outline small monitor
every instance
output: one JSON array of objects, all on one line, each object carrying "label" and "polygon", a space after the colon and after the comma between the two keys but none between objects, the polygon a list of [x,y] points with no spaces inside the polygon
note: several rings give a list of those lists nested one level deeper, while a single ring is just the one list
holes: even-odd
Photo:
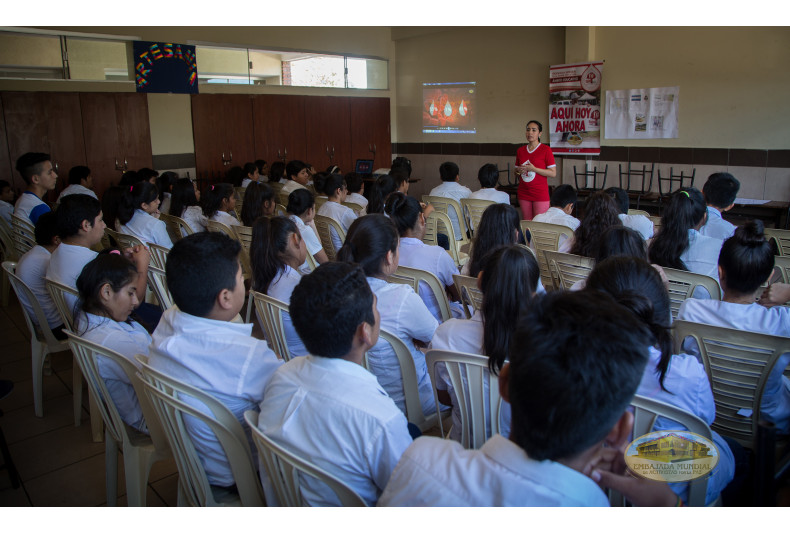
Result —
[{"label": "small monitor", "polygon": [[374,160],[367,160],[357,159],[355,166],[355,172],[364,175],[368,175],[372,173]]}]

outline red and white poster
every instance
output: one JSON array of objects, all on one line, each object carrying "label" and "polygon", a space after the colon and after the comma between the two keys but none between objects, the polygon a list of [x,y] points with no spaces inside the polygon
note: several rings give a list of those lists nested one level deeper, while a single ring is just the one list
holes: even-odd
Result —
[{"label": "red and white poster", "polygon": [[555,154],[575,154],[600,155],[601,91],[603,61],[585,63],[550,66],[549,126],[551,151]]}]

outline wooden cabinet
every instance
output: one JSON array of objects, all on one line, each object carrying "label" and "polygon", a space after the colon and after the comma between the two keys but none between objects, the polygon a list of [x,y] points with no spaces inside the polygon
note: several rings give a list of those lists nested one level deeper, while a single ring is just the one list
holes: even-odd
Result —
[{"label": "wooden cabinet", "polygon": [[282,160],[286,162],[294,159],[307,160],[305,125],[305,104],[306,96],[296,95],[258,95],[253,98],[253,112],[255,147],[255,159],[265,159],[269,165],[276,160]]},{"label": "wooden cabinet", "polygon": [[[14,164],[11,159],[8,148],[8,142],[7,138],[5,120],[0,120],[0,179],[7,181],[15,189],[21,187],[22,180],[15,171]],[[4,117],[2,99],[0,99],[0,117]]]},{"label": "wooden cabinet", "polygon": [[[350,98],[350,123],[352,164],[358,159],[374,159],[373,169],[384,168],[390,168],[392,158],[390,128],[390,103],[389,98]],[[349,171],[354,169],[349,167]]]},{"label": "wooden cabinet", "polygon": [[311,164],[319,171],[323,171],[332,165],[338,165],[344,173],[349,171],[351,167],[351,157],[350,106],[348,97],[311,97],[305,101],[305,128],[307,143],[307,163]]}]

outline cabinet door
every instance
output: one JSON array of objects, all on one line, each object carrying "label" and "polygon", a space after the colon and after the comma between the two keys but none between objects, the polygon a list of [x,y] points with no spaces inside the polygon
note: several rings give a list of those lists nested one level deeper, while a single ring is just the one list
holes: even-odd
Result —
[{"label": "cabinet door", "polygon": [[258,95],[253,98],[253,112],[256,159],[262,158],[270,164],[279,159],[285,162],[296,159],[303,160],[307,159],[306,144],[305,119],[305,99],[310,97],[298,95]]},{"label": "cabinet door", "polygon": [[221,115],[221,123],[224,127],[223,149],[229,160],[227,167],[242,166],[248,162],[253,162],[255,158],[255,150],[252,99],[252,95],[220,95],[219,103]]},{"label": "cabinet door", "polygon": [[305,100],[305,124],[307,144],[307,157],[306,162],[313,165],[319,171],[323,171],[331,165],[338,165],[344,173],[352,169],[349,103],[350,97],[312,97]]},{"label": "cabinet door", "polygon": [[152,168],[152,152],[147,95],[142,93],[119,93],[114,95],[118,130],[119,149],[123,152],[124,160],[128,162],[128,169],[135,170],[144,167]]},{"label": "cabinet door", "polygon": [[225,172],[222,158],[223,151],[226,158],[228,158],[227,149],[222,141],[223,134],[220,128],[222,117],[220,116],[219,95],[210,95],[198,94],[191,97],[192,120],[195,149],[196,172],[198,180],[208,180],[213,179]]},{"label": "cabinet door", "polygon": [[[94,189],[100,199],[105,190],[114,184],[118,184],[123,173],[124,163],[126,155],[121,146],[118,134],[119,128],[115,95],[111,93],[80,93],[80,98],[82,109],[82,121],[88,165],[94,179]],[[129,170],[137,170],[127,159]]]},{"label": "cabinet door", "polygon": [[351,151],[352,163],[359,159],[374,159],[373,169],[391,167],[390,111],[390,103],[389,98],[350,98]]},{"label": "cabinet door", "polygon": [[[6,120],[0,120],[0,179],[7,181],[15,191],[23,189],[23,185],[22,181],[14,167],[15,161],[12,161],[9,151],[8,137],[6,131]],[[3,104],[2,99],[0,99],[0,117],[4,117]]]}]

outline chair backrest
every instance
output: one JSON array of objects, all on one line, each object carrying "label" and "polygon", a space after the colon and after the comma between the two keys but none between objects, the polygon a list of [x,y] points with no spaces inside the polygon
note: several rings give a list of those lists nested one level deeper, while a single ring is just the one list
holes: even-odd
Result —
[{"label": "chair backrest", "polygon": [[118,232],[106,226],[105,232],[111,239],[115,241],[117,247],[121,249],[137,246],[144,246],[143,242],[135,236]]},{"label": "chair backrest", "polygon": [[315,208],[316,212],[328,201],[328,196],[318,195],[314,197],[315,204]]},{"label": "chair backrest", "polygon": [[330,217],[319,215],[315,215],[314,222],[323,247],[329,259],[335,261],[338,250],[335,249],[331,236],[331,232],[330,228],[334,228],[341,241],[344,242],[346,235],[339,223]]},{"label": "chair backrest", "polygon": [[232,227],[220,222],[212,220],[207,220],[206,225],[207,231],[213,232],[224,233],[232,239],[238,241],[242,244],[242,251],[240,255],[240,260],[242,267],[243,276],[245,280],[251,279],[252,275],[251,263],[249,257],[249,253],[244,247],[238,235],[233,229],[235,226]]},{"label": "chair backrest", "polygon": [[[490,372],[488,368],[489,357],[483,355],[462,353],[440,350],[429,350],[426,354],[426,363],[433,384],[438,418],[440,405],[436,386],[438,375],[435,365],[440,362],[444,363],[458,402],[458,409],[461,419],[461,444],[466,448],[479,449],[491,435],[499,433],[499,421],[502,402],[498,386],[498,377]],[[490,432],[486,430],[486,419],[490,420]],[[444,427],[441,434],[444,436]]]},{"label": "chair backrest", "polygon": [[595,261],[591,258],[548,250],[544,250],[544,254],[549,265],[550,272],[555,280],[555,288],[569,290],[576,282],[586,279],[594,266]]},{"label": "chair backrest", "polygon": [[[240,423],[224,404],[212,396],[196,388],[153,369],[145,356],[137,355],[136,359],[142,368],[140,372],[146,393],[156,411],[176,460],[179,473],[180,494],[184,497],[186,505],[199,506],[215,506],[221,504],[215,498],[184,421],[184,415],[191,416],[207,425],[217,438],[228,459],[242,506],[260,506],[265,504],[262,489],[245,432]],[[210,414],[184,401],[184,397],[189,397],[203,404]]]},{"label": "chair backrest", "polygon": [[461,241],[457,241],[453,238],[449,238],[454,235],[452,223],[448,215],[435,209],[426,219],[425,233],[422,239],[424,243],[432,245],[438,245],[438,234],[441,233],[447,235],[449,239],[449,250],[447,250],[456,265],[461,266],[468,260],[468,255],[461,253],[460,246]]},{"label": "chair backrest", "polygon": [[266,184],[274,191],[275,195],[279,195],[284,185],[284,184],[280,183],[277,181],[266,181]]},{"label": "chair backrest", "polygon": [[301,493],[300,480],[301,476],[308,476],[317,479],[327,485],[336,495],[343,507],[362,506],[367,506],[363,499],[344,483],[340,480],[312,463],[298,456],[275,442],[261,431],[258,427],[259,413],[249,410],[244,413],[245,421],[252,430],[252,437],[258,451],[260,462],[264,467],[279,502],[280,506],[295,507],[308,506]]},{"label": "chair backrest", "polygon": [[308,251],[306,255],[306,261],[310,270],[310,271],[314,271],[317,268],[318,264],[313,255]]},{"label": "chair backrest", "polygon": [[169,236],[174,244],[184,236],[192,234],[195,232],[184,219],[173,215],[161,213],[159,219],[164,222]]},{"label": "chair backrest", "polygon": [[472,307],[474,311],[481,310],[483,298],[483,293],[477,286],[477,278],[458,274],[453,274],[454,285],[460,297],[467,318],[471,318],[471,314],[469,311],[468,306]]},{"label": "chair backrest", "polygon": [[444,286],[438,278],[433,273],[423,270],[399,265],[394,273],[388,277],[387,281],[391,283],[399,283],[411,286],[418,295],[420,295],[419,286],[422,282],[429,288],[437,302],[442,322],[449,320],[452,316],[447,295]]},{"label": "chair backrest", "polygon": [[288,362],[291,358],[285,333],[282,312],[289,312],[289,306],[283,302],[267,295],[256,291],[250,291],[250,295],[253,299],[260,326],[265,334],[268,344],[278,357]]},{"label": "chair backrest", "polygon": [[[659,167],[658,171],[659,189],[660,196],[667,196],[671,194],[677,189],[685,187],[693,187],[696,172],[696,168],[692,169],[692,173],[689,175],[681,170],[680,174],[675,174],[673,167],[670,167],[669,177],[662,177],[661,172],[661,168]],[[664,185],[668,186],[665,191]]]},{"label": "chair backrest", "polygon": [[173,299],[167,286],[166,275],[166,271],[149,264],[148,273],[148,286],[154,294],[159,304],[163,311],[170,308],[174,305]]},{"label": "chair backrest", "polygon": [[[620,187],[628,192],[633,192],[641,194],[649,193],[652,189],[653,175],[655,163],[651,163],[649,169],[646,164],[643,164],[641,169],[637,169],[633,163],[629,162],[625,171],[622,168],[622,164],[619,164],[619,177]],[[632,183],[634,186],[632,189]]]},{"label": "chair backrest", "polygon": [[150,256],[150,265],[163,270],[165,269],[168,254],[170,249],[163,246],[152,243],[148,243],[147,246],[149,250]]},{"label": "chair backrest", "polygon": [[776,244],[779,255],[784,256],[790,255],[790,230],[777,229],[773,228],[765,228],[764,232],[767,238],[774,241]]},{"label": "chair backrest", "polygon": [[232,226],[231,229],[235,235],[235,239],[241,243],[242,247],[242,252],[240,255],[240,260],[244,271],[249,273],[249,276],[245,276],[245,279],[251,279],[252,275],[252,268],[250,254],[250,247],[252,240],[252,227],[248,226]]},{"label": "chair backrest", "polygon": [[12,213],[11,235],[19,258],[25,253],[36,245],[35,236],[35,229],[29,219]]},{"label": "chair backrest", "polygon": [[[736,439],[741,445],[757,451],[757,432],[761,402],[767,379],[781,355],[790,352],[790,338],[695,323],[676,319],[673,324],[674,331],[675,353],[679,353],[684,339],[690,336],[696,341],[712,389],[716,410],[716,417],[710,428],[721,434]],[[742,416],[744,412],[752,413],[748,416]]]},{"label": "chair backrest", "polygon": [[543,283],[546,288],[554,287],[554,282],[544,251],[558,251],[560,236],[564,235],[569,239],[573,237],[573,230],[563,225],[523,220],[520,224],[522,232],[526,235],[527,230],[531,235],[531,243],[535,249]]},{"label": "chair backrest", "polygon": [[497,203],[491,200],[464,198],[460,200],[460,204],[466,224],[473,236],[474,232],[474,228],[478,226],[483,213],[489,206]]},{"label": "chair backrest", "polygon": [[640,215],[648,217],[651,215],[646,211],[638,209],[628,209],[627,215]]},{"label": "chair backrest", "polygon": [[[456,213],[461,233],[461,239],[456,242],[459,249],[469,243],[467,235],[468,227],[460,203],[454,199],[438,196],[422,195],[422,202],[432,205],[436,211],[449,215],[451,208]],[[450,226],[451,232],[447,235],[452,246],[455,235],[453,226]]]},{"label": "chair backrest", "polygon": [[278,216],[288,216],[288,214],[286,206],[280,203],[277,203],[275,209],[275,215]]},{"label": "chair backrest", "polygon": [[2,256],[4,260],[15,261],[19,258],[13,236],[13,231],[10,225],[4,218],[0,217],[0,249],[2,252]]},{"label": "chair backrest", "polygon": [[75,331],[73,309],[69,303],[68,295],[72,297],[76,303],[79,299],[79,294],[76,289],[56,281],[47,278],[46,281],[47,288],[58,311],[64,323],[68,329]]},{"label": "chair backrest", "polygon": [[360,205],[354,202],[348,202],[346,201],[341,204],[353,210],[356,215],[359,216],[364,208]]},{"label": "chair backrest", "polygon": [[653,222],[654,230],[654,236],[657,235],[662,224],[662,217],[658,216],[653,216],[651,215],[647,217]]},{"label": "chair backrest", "polygon": [[[589,171],[585,166],[583,171],[578,171],[576,165],[573,166],[574,174],[574,181],[577,190],[604,190],[606,187],[606,181],[608,170],[608,164],[606,164],[604,170],[601,170],[597,168],[593,168]],[[597,181],[599,174],[603,177],[600,186]],[[585,178],[583,183],[580,187],[579,181],[579,177]],[[589,179],[592,176],[592,186],[590,186]]]},{"label": "chair backrest", "polygon": [[232,239],[238,240],[237,236],[230,226],[218,221],[212,220],[207,220],[206,227],[208,231],[224,233]]},{"label": "chair backrest", "polygon": [[775,264],[775,269],[779,272],[780,278],[782,283],[790,283],[790,256],[774,256]]},{"label": "chair backrest", "polygon": [[711,299],[716,300],[721,300],[721,290],[717,281],[713,278],[701,274],[668,268],[663,268],[669,282],[668,289],[670,301],[670,307],[673,320],[676,318],[680,307],[685,299],[691,298],[696,288],[701,287],[705,288],[709,294]]},{"label": "chair backrest", "polygon": [[[8,277],[10,283],[20,302],[24,299],[29,302],[34,312],[35,317],[35,321],[29,315],[26,307],[22,306],[24,318],[32,337],[46,344],[53,353],[64,349],[62,342],[55,338],[50,328],[45,314],[38,301],[32,291],[16,273],[17,262],[4,261],[1,266]],[[38,328],[35,324],[35,322],[39,324]]]}]

